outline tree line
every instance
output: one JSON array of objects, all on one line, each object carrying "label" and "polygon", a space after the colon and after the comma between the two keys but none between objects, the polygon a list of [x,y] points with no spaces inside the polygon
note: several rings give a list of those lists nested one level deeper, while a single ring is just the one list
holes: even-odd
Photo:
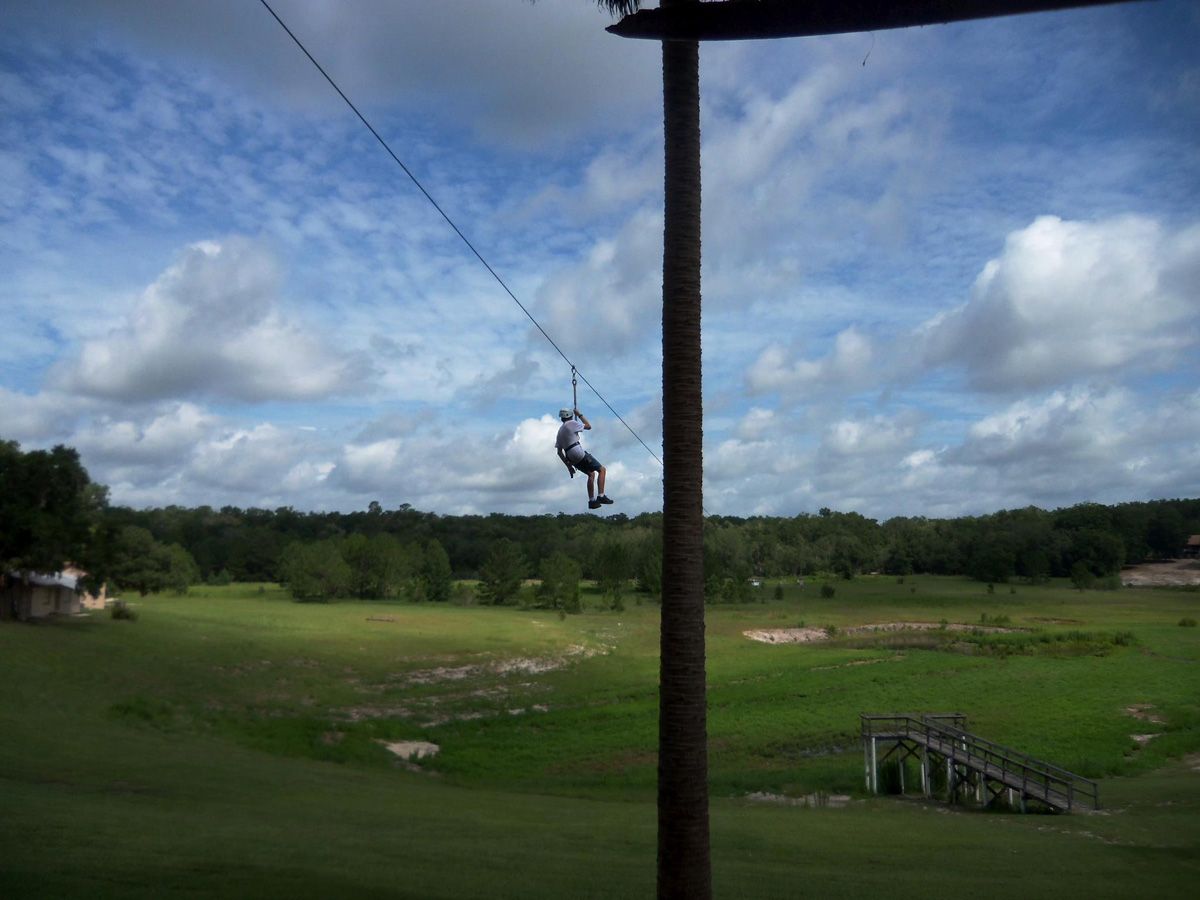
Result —
[{"label": "tree line", "polygon": [[[531,577],[557,583],[563,569],[613,588],[629,582],[654,595],[661,590],[662,515],[443,515],[417,510],[403,502],[391,510],[374,501],[365,510],[346,513],[208,506],[137,509],[110,504],[105,487],[92,482],[74,450],[66,447],[23,452],[15,442],[0,441],[0,571],[55,571],[72,561],[121,589],[148,592],[203,582],[260,581],[285,583],[300,600],[322,597],[387,597],[444,601],[456,579],[481,579],[486,601],[509,592],[503,585]],[[1124,564],[1176,556],[1190,534],[1200,533],[1200,499],[1168,499],[1108,505],[1085,503],[1050,511],[1033,507],[956,518],[894,517],[881,522],[860,514],[826,509],[794,516],[708,516],[704,528],[706,592],[712,600],[744,600],[749,578],[803,576],[817,573],[964,574],[988,582],[1112,576]]]}]

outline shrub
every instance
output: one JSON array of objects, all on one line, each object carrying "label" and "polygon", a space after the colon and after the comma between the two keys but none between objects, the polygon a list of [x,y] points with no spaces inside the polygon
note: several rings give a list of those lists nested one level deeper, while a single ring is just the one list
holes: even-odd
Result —
[{"label": "shrub", "polygon": [[826,599],[833,598],[836,593],[836,589],[833,585],[827,584],[823,584],[820,591],[821,596]]},{"label": "shrub", "polygon": [[138,617],[138,613],[123,600],[118,600],[113,603],[110,609],[111,618],[132,621],[136,621]]},{"label": "shrub", "polygon": [[450,596],[450,602],[455,605],[460,606],[474,606],[477,602],[477,597],[475,589],[471,585],[461,582],[454,582]]},{"label": "shrub", "polygon": [[1072,583],[1077,590],[1081,591],[1093,588],[1095,584],[1095,576],[1087,565],[1081,561],[1077,561],[1073,565],[1070,571],[1070,578]]},{"label": "shrub", "polygon": [[773,597],[777,601],[781,601],[784,596],[782,585],[777,584],[774,589]]},{"label": "shrub", "polygon": [[1193,618],[1189,617],[1184,617],[1178,622],[1178,626],[1183,627],[1197,627],[1197,620]]}]

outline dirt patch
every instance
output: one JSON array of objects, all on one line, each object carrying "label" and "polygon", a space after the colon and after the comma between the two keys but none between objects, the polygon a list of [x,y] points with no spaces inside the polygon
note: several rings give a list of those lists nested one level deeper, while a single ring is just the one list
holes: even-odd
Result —
[{"label": "dirt patch", "polygon": [[1124,568],[1120,574],[1122,585],[1134,587],[1176,587],[1200,585],[1200,560],[1184,559],[1150,563]]},{"label": "dirt patch", "polygon": [[424,741],[398,741],[392,742],[380,741],[389,752],[406,761],[431,757],[437,754],[440,750],[439,745]]},{"label": "dirt patch", "polygon": [[[884,632],[919,631],[944,630],[954,632],[1013,633],[1022,629],[993,626],[955,623],[905,622],[893,622],[871,624],[841,628],[836,631],[836,636],[850,636]],[[744,636],[752,640],[774,644],[818,642],[828,640],[831,636],[824,628],[794,628],[786,629],[750,630],[743,632]]]},{"label": "dirt patch", "polygon": [[483,663],[449,667],[445,666],[413,671],[397,676],[396,680],[406,686],[435,684],[466,679],[486,675],[510,675],[515,674],[532,675],[543,674],[561,669],[576,661],[609,652],[609,647],[587,647],[583,645],[571,645],[561,655],[546,657],[515,657]]},{"label": "dirt patch", "polygon": [[1029,617],[1029,621],[1048,624],[1063,625],[1083,625],[1087,623],[1083,620],[1069,618],[1047,617],[1036,617]]},{"label": "dirt patch", "polygon": [[1161,735],[1157,733],[1151,734],[1134,734],[1130,735],[1131,739],[1135,741],[1140,747],[1143,747],[1151,741]]},{"label": "dirt patch", "polygon": [[338,715],[352,722],[356,722],[381,718],[405,718],[414,714],[410,708],[402,706],[362,706],[343,709],[338,711]]},{"label": "dirt patch", "polygon": [[790,629],[751,630],[743,632],[744,636],[755,641],[774,644],[803,643],[827,640],[829,635],[822,629],[812,628],[792,628]]},{"label": "dirt patch", "polygon": [[904,654],[897,654],[889,656],[868,659],[854,660],[840,664],[835,665],[814,667],[809,671],[822,671],[840,669],[848,667],[852,667],[899,661],[905,658]]},{"label": "dirt patch", "polygon": [[831,794],[821,792],[795,797],[767,792],[755,792],[747,795],[746,799],[754,802],[767,803],[805,808],[843,808],[849,804],[851,799],[849,795]]},{"label": "dirt patch", "polygon": [[1155,707],[1151,704],[1135,704],[1125,708],[1124,712],[1128,715],[1140,720],[1156,724],[1165,724],[1165,719],[1160,715],[1154,712]]}]

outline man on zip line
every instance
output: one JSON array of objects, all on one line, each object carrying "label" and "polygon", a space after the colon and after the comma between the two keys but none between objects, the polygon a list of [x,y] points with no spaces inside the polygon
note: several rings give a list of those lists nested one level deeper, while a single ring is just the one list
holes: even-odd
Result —
[{"label": "man on zip line", "polygon": [[[562,422],[556,438],[556,449],[560,459],[568,469],[573,479],[576,468],[587,473],[588,508],[593,509],[615,502],[605,495],[606,468],[581,446],[580,437],[582,431],[591,430],[591,425],[584,415],[577,409],[562,408],[559,413]],[[599,496],[595,495],[595,474],[599,472]]]}]

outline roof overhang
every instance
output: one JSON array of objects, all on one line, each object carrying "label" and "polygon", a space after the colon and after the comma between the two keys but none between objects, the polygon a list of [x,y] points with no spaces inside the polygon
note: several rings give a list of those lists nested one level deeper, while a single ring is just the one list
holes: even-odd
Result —
[{"label": "roof overhang", "polygon": [[1146,0],[723,0],[639,10],[605,29],[618,36],[654,40],[714,41],[797,37],[880,30],[945,23],[966,20]]}]

